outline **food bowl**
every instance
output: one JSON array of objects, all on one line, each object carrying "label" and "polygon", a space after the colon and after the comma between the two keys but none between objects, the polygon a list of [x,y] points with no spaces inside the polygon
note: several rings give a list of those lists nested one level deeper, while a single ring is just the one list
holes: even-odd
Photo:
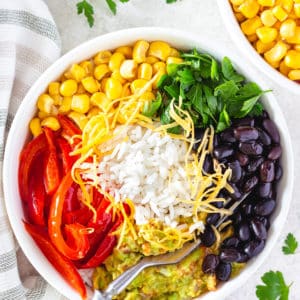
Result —
[{"label": "food bowl", "polygon": [[[149,41],[158,40],[163,40],[180,49],[190,49],[195,48],[211,54],[219,59],[228,54],[224,51],[219,51],[220,46],[208,43],[206,39],[184,32],[171,29],[155,28],[135,28],[111,33],[98,37],[79,46],[63,56],[51,66],[47,70],[36,82],[29,91],[20,106],[10,130],[6,145],[3,173],[5,198],[7,211],[12,228],[18,241],[26,256],[39,273],[55,288],[70,299],[79,299],[79,295],[74,291],[48,261],[25,230],[22,222],[24,215],[18,188],[18,174],[19,156],[22,149],[29,136],[28,124],[36,111],[36,99],[47,87],[48,83],[59,77],[71,64],[91,57],[99,50],[113,49],[121,45],[130,44],[139,39],[144,39]],[[269,92],[264,95],[262,100],[271,117],[277,125],[281,136],[281,143],[283,150],[281,161],[284,170],[284,174],[278,187],[278,203],[270,230],[265,249],[254,259],[250,261],[240,274],[226,283],[220,285],[217,291],[205,294],[198,299],[224,299],[228,294],[241,287],[266,259],[278,238],[287,216],[292,193],[294,164],[290,138],[285,120],[273,94]],[[243,68],[243,63],[229,54],[238,72],[242,73],[248,80],[256,81],[251,68]],[[258,82],[262,89],[266,90],[269,88],[262,82]]]},{"label": "food bowl", "polygon": [[237,48],[243,53],[245,59],[249,59],[256,67],[257,69],[261,71],[272,80],[283,88],[295,94],[300,95],[300,84],[291,80],[269,65],[264,59],[252,46],[242,31],[238,22],[234,14],[229,0],[217,0],[219,8],[220,13],[222,17],[226,27]]}]

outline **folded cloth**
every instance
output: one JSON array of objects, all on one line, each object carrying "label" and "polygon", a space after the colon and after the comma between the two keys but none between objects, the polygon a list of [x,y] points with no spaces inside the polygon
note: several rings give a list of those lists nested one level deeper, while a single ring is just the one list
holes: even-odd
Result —
[{"label": "folded cloth", "polygon": [[[60,38],[57,29],[46,5],[42,0],[1,0],[0,3],[0,169],[2,174],[3,155],[6,135],[18,107],[27,91],[43,71],[54,61],[60,56]],[[62,299],[59,293],[50,286],[36,273],[19,248],[11,230],[5,209],[3,196],[2,177],[0,183],[0,299]]]}]

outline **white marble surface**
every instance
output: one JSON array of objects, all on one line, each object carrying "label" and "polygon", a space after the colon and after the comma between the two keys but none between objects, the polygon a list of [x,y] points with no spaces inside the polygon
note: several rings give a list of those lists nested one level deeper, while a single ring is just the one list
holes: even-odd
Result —
[{"label": "white marble surface", "polygon": [[[108,9],[104,0],[91,0],[95,8],[95,26],[90,30],[83,16],[77,17],[75,4],[80,0],[46,0],[61,33],[63,53],[69,50],[84,41],[105,33],[125,28],[140,26],[160,26],[181,29],[205,36],[210,39],[217,41],[219,45],[234,53],[244,56],[232,42],[229,35],[226,31],[215,0],[182,0],[170,5],[165,4],[165,0],[132,0],[126,4],[118,3],[118,16],[113,16]],[[288,232],[293,232],[299,241],[300,239],[300,189],[297,182],[300,178],[300,131],[299,126],[300,96],[293,95],[264,76],[257,70],[257,80],[263,78],[274,91],[285,116],[290,132],[292,140],[296,166],[295,175],[295,184],[292,205],[282,234],[267,260],[250,279],[245,285],[233,293],[227,300],[249,300],[256,299],[255,292],[255,286],[261,282],[260,278],[267,270],[282,270],[287,283],[294,282],[290,290],[290,300],[300,299],[300,248],[297,255],[283,256],[281,249],[284,240]]]}]

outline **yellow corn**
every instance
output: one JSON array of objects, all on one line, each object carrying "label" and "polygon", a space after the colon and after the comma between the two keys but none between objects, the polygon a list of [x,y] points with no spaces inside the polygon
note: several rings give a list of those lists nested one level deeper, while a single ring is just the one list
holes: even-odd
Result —
[{"label": "yellow corn", "polygon": [[146,58],[145,62],[151,64],[151,65],[157,62],[159,62],[159,59],[155,57],[151,56],[150,56],[146,57]]},{"label": "yellow corn", "polygon": [[58,82],[51,82],[48,86],[48,91],[50,96],[59,95],[60,85],[60,83]]},{"label": "yellow corn", "polygon": [[267,6],[271,7],[274,6],[275,2],[275,0],[258,0],[258,4],[263,6]]},{"label": "yellow corn", "polygon": [[97,107],[101,109],[102,111],[106,112],[108,108],[110,103],[111,103],[111,99],[110,101],[103,92],[97,92],[92,95],[90,100],[92,105]]},{"label": "yellow corn", "polygon": [[165,42],[159,41],[155,41],[150,43],[149,51],[149,55],[152,56],[156,57],[161,60],[164,61],[166,61],[167,57],[169,57],[171,52],[171,48],[169,44]]},{"label": "yellow corn", "polygon": [[108,63],[112,54],[110,51],[104,50],[105,51],[101,51],[96,54],[94,58],[94,62],[96,65]]},{"label": "yellow corn", "polygon": [[158,63],[154,63],[152,67],[153,69],[153,74],[155,74],[160,70],[164,70],[165,72],[166,68],[166,64],[163,62],[156,62]]},{"label": "yellow corn", "polygon": [[120,84],[124,84],[126,83],[126,79],[124,79],[121,75],[119,70],[114,70],[116,71],[112,72],[111,77],[112,78],[116,79],[122,83]]},{"label": "yellow corn", "polygon": [[174,48],[171,47],[170,50],[170,54],[168,54],[172,57],[180,57],[180,54],[178,50]]},{"label": "yellow corn", "polygon": [[51,116],[51,113],[47,113],[42,111],[39,111],[38,114],[38,118],[41,120],[45,119],[47,117]]},{"label": "yellow corn", "polygon": [[264,25],[270,27],[271,27],[277,22],[277,18],[273,15],[273,13],[271,9],[267,9],[269,10],[265,10],[262,12],[260,17],[263,24]]},{"label": "yellow corn", "polygon": [[182,58],[169,56],[166,61],[166,64],[180,64],[184,61],[183,60]]},{"label": "yellow corn", "polygon": [[284,43],[282,41],[278,41],[273,48],[272,48],[268,51],[264,53],[265,60],[270,64],[280,63],[278,62],[286,55],[288,48],[288,46]]},{"label": "yellow corn", "polygon": [[115,51],[115,52],[122,53],[127,59],[132,58],[132,51],[133,53],[132,47],[128,46],[120,46],[122,47],[118,47]]},{"label": "yellow corn", "polygon": [[152,66],[150,64],[146,63],[142,63],[142,65],[141,63],[138,69],[138,78],[141,79],[150,80],[152,77]]},{"label": "yellow corn", "polygon": [[258,40],[255,45],[255,47],[258,53],[261,54],[262,54],[274,47],[274,46],[276,42],[274,41],[270,43],[266,43],[268,44],[261,42],[263,41]]},{"label": "yellow corn", "polygon": [[72,97],[64,97],[62,100],[62,102],[58,109],[59,112],[62,113],[66,113],[70,111],[71,109]]},{"label": "yellow corn", "polygon": [[[132,93],[135,94],[141,89],[145,87],[145,86],[148,82],[147,80],[143,79],[137,79],[133,81],[130,86],[131,90]],[[147,89],[147,91],[151,92],[152,88],[151,84]]]},{"label": "yellow corn", "polygon": [[85,114],[80,113],[73,111],[69,113],[68,116],[71,120],[73,120],[76,125],[82,130],[83,130],[88,120]]},{"label": "yellow corn", "polygon": [[40,119],[36,117],[37,118],[34,118],[30,121],[29,126],[31,132],[34,137],[36,137],[42,133],[42,130],[41,123]]},{"label": "yellow corn", "polygon": [[133,51],[132,56],[133,60],[139,63],[145,62],[146,58],[146,55],[149,48],[149,43],[143,40],[141,40],[136,42],[133,48]]},{"label": "yellow corn", "polygon": [[293,70],[288,73],[288,78],[292,80],[300,80],[300,70]]},{"label": "yellow corn", "polygon": [[63,96],[70,96],[74,95],[77,91],[77,88],[78,86],[76,81],[72,79],[69,79],[61,83],[60,88],[60,94]]},{"label": "yellow corn", "polygon": [[108,77],[106,77],[102,79],[101,82],[101,90],[99,91],[105,92],[106,83],[108,79]]},{"label": "yellow corn", "polygon": [[79,94],[81,95],[73,95],[71,105],[71,110],[73,110],[80,113],[85,113],[89,110],[90,106],[90,98],[88,95],[84,94]]},{"label": "yellow corn", "polygon": [[114,52],[110,58],[108,65],[110,70],[112,71],[119,70],[122,63],[125,59],[125,57],[122,53],[116,52],[115,53]]},{"label": "yellow corn", "polygon": [[107,98],[113,100],[121,97],[122,93],[122,84],[116,79],[112,78],[108,78],[105,84],[105,91]]},{"label": "yellow corn", "polygon": [[84,70],[86,74],[86,76],[92,75],[93,73],[93,69],[94,67],[92,62],[90,61],[84,61],[80,63],[79,66],[81,66]]},{"label": "yellow corn", "polygon": [[100,85],[98,81],[94,78],[91,76],[84,78],[81,82],[86,91],[88,91],[90,93],[94,93],[98,91],[100,87]]},{"label": "yellow corn", "polygon": [[294,12],[296,17],[299,18],[300,18],[300,3],[295,3],[294,6]]},{"label": "yellow corn", "polygon": [[293,49],[300,52],[300,44],[296,45],[294,45]]},{"label": "yellow corn", "polygon": [[151,92],[147,91],[149,92],[142,93],[144,94],[140,96],[139,100],[143,102],[147,102],[152,101],[155,99],[155,95]]},{"label": "yellow corn", "polygon": [[86,89],[84,87],[82,83],[79,83],[78,85],[77,94],[82,94],[86,93]]},{"label": "yellow corn", "polygon": [[300,26],[296,26],[295,31],[295,33],[293,37],[289,38],[286,39],[287,42],[291,44],[300,44]]},{"label": "yellow corn", "polygon": [[87,75],[85,69],[81,66],[77,64],[73,64],[70,70],[70,72],[72,76],[72,78],[76,80],[78,82],[79,82]]},{"label": "yellow corn", "polygon": [[242,4],[245,0],[230,0],[230,1],[232,4],[237,6]]},{"label": "yellow corn", "polygon": [[288,67],[286,65],[284,61],[284,60],[280,63],[279,67],[279,71],[286,76],[288,76],[288,72],[289,73],[291,69]]},{"label": "yellow corn", "polygon": [[54,102],[52,103],[56,106],[57,106],[61,105],[63,97],[60,95],[54,95],[52,96],[51,96]]},{"label": "yellow corn", "polygon": [[107,64],[99,64],[99,65],[95,67],[94,72],[94,77],[98,80],[100,80],[110,72],[109,68]]},{"label": "yellow corn", "polygon": [[258,38],[257,34],[253,34],[248,36],[248,40],[252,43],[257,41],[258,39]]},{"label": "yellow corn", "polygon": [[122,92],[121,98],[122,97],[127,97],[131,95],[130,84],[132,83],[128,82],[127,83],[123,85]]},{"label": "yellow corn", "polygon": [[92,107],[89,111],[87,115],[88,120],[89,119],[94,116],[98,115],[101,111],[98,107]]},{"label": "yellow corn", "polygon": [[285,11],[289,13],[293,8],[294,1],[292,0],[281,0],[281,5]]},{"label": "yellow corn", "polygon": [[278,32],[275,28],[272,28],[264,26],[265,27],[258,28],[256,31],[256,33],[259,39],[264,43],[269,43],[275,40],[277,36]]},{"label": "yellow corn", "polygon": [[284,61],[287,66],[293,69],[300,69],[300,52],[299,52],[295,50],[289,50],[286,55]]},{"label": "yellow corn", "polygon": [[295,21],[291,19],[286,19],[281,25],[280,30],[280,34],[283,39],[293,38],[294,34],[295,36],[296,28],[296,23]]},{"label": "yellow corn", "polygon": [[252,18],[257,15],[260,7],[256,0],[245,0],[239,7],[239,11],[247,18]]},{"label": "yellow corn", "polygon": [[282,22],[283,21],[287,18],[288,15],[286,11],[279,5],[275,6],[272,10],[272,11],[274,15],[278,20]]},{"label": "yellow corn", "polygon": [[37,106],[39,110],[48,114],[50,114],[53,106],[54,105],[54,101],[52,97],[47,94],[44,94],[40,95],[37,102]]},{"label": "yellow corn", "polygon": [[60,124],[57,118],[55,117],[49,116],[51,117],[48,117],[42,120],[41,125],[43,127],[47,127],[53,130],[54,131],[58,131],[56,130],[60,129]]},{"label": "yellow corn", "polygon": [[256,16],[252,18],[247,20],[242,23],[241,24],[241,28],[243,32],[247,35],[251,35],[256,33],[256,30],[262,26],[262,22],[260,18],[257,16]]},{"label": "yellow corn", "polygon": [[235,14],[234,12],[235,16],[239,23],[244,22],[242,21],[246,20],[246,18],[243,14],[239,12],[235,12]]},{"label": "yellow corn", "polygon": [[137,62],[134,60],[124,60],[120,67],[120,73],[123,78],[128,79],[132,79],[136,77],[137,70],[138,66]]}]

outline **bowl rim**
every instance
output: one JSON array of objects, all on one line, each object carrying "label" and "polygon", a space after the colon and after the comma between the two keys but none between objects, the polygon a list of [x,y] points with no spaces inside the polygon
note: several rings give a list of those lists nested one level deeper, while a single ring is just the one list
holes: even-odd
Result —
[{"label": "bowl rim", "polygon": [[[125,43],[133,42],[139,39],[143,38],[147,40],[165,40],[171,43],[176,43],[175,47],[189,47],[193,44],[199,49],[206,51],[219,59],[228,54],[232,60],[236,68],[243,73],[251,80],[256,80],[251,75],[251,69],[242,69],[243,64],[241,59],[236,55],[227,52],[219,45],[212,42],[207,39],[185,31],[168,28],[154,27],[138,27],[113,32],[99,36],[83,43],[68,52],[51,65],[39,78],[32,86],[26,95],[17,112],[10,129],[6,144],[3,168],[3,185],[6,207],[10,223],[16,237],[24,253],[32,264],[49,283],[67,297],[74,299],[79,299],[77,293],[63,281],[61,276],[50,264],[39,249],[38,250],[33,241],[21,225],[22,221],[15,215],[16,205],[13,197],[18,191],[10,184],[17,180],[16,170],[12,169],[17,160],[13,154],[15,147],[22,149],[16,140],[16,136],[22,138],[19,131],[23,131],[28,134],[28,129],[24,125],[22,130],[19,124],[24,124],[26,119],[30,120],[33,114],[32,110],[35,106],[37,96],[44,90],[50,81],[58,78],[67,67],[72,63],[80,61],[86,58],[90,57],[98,51],[104,49],[115,48]],[[225,297],[231,293],[244,283],[262,264],[266,259],[277,240],[285,222],[292,196],[294,172],[293,154],[291,141],[288,129],[282,112],[273,94],[270,93],[264,97],[272,104],[271,111],[276,110],[275,119],[280,120],[281,125],[279,129],[282,137],[288,171],[284,175],[286,179],[283,198],[285,201],[285,210],[281,209],[278,214],[271,227],[272,235],[268,240],[265,248],[254,260],[249,262],[247,267],[242,272],[244,275],[237,276],[218,288],[216,292],[206,293],[198,299],[215,300]],[[266,90],[267,85],[262,81],[258,84]],[[277,231],[273,229],[277,227]]]},{"label": "bowl rim", "polygon": [[220,15],[221,15],[227,29],[227,31],[242,55],[248,58],[257,69],[260,70],[276,83],[277,83],[282,87],[286,89],[295,94],[300,95],[300,84],[297,83],[291,80],[269,65],[261,55],[255,50],[242,31],[238,22],[235,17],[229,0],[217,0]]}]

